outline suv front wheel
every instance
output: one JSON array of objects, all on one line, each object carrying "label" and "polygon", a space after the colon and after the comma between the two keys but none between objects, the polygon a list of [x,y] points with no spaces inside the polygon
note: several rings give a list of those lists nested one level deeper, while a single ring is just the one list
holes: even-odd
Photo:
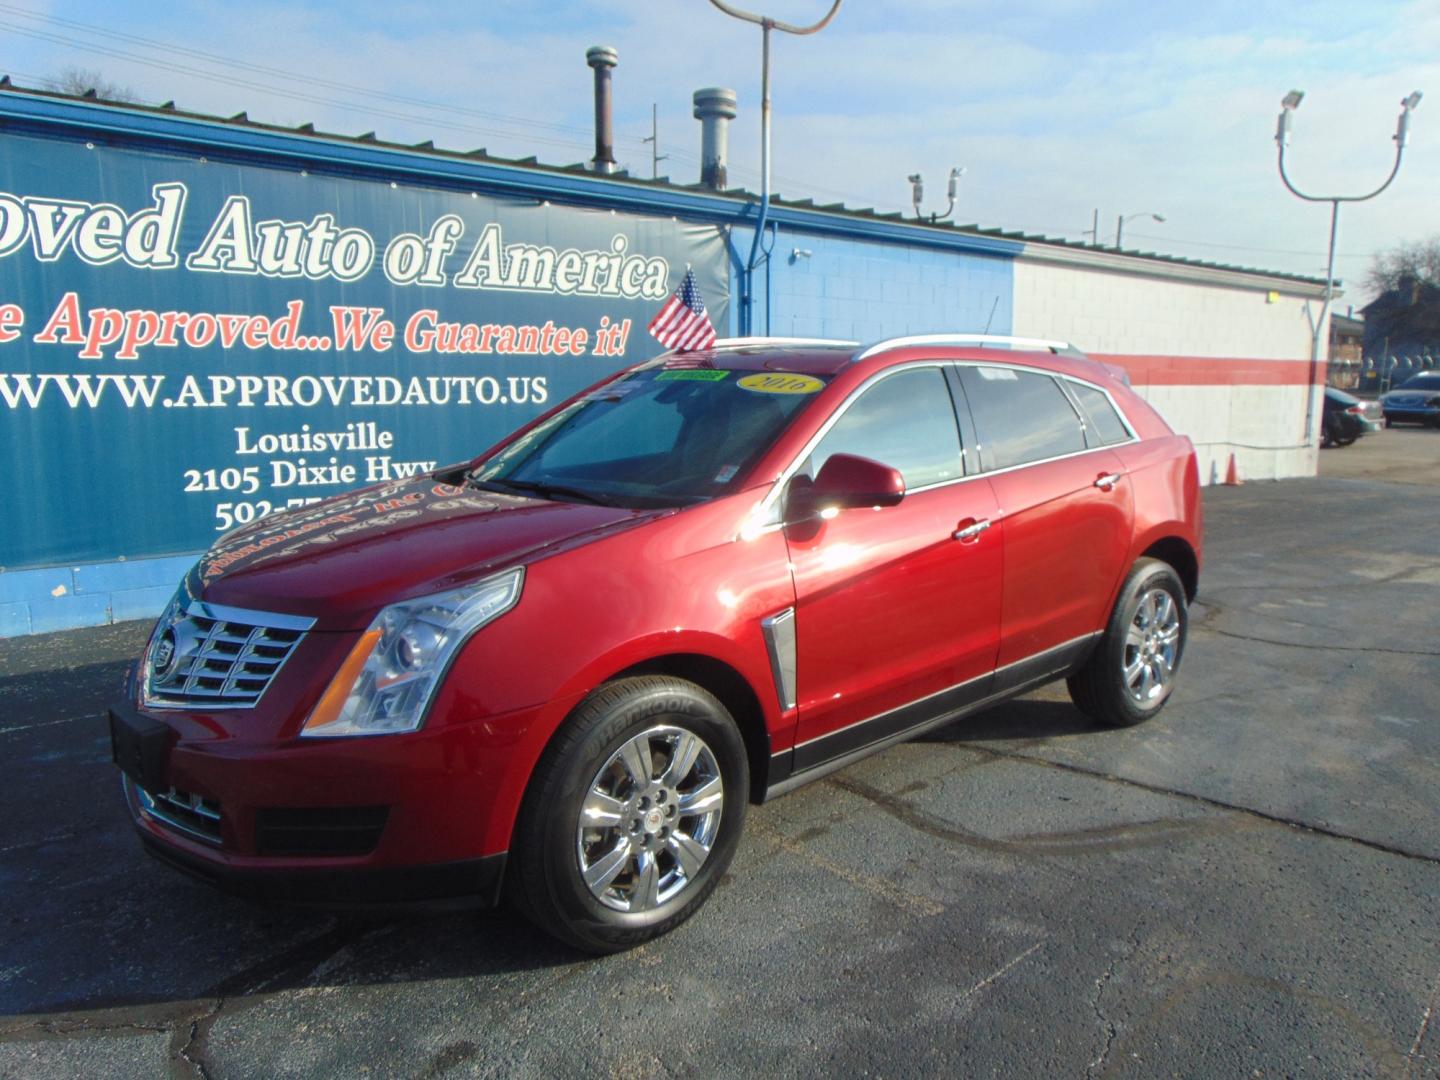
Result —
[{"label": "suv front wheel", "polygon": [[669,677],[645,676],[620,680],[599,688],[577,708],[542,756],[526,796],[511,849],[510,898],[542,929],[587,952],[608,953],[630,948],[673,929],[692,915],[716,887],[738,844],[749,792],[748,762],[743,741],[731,715],[715,697],[691,682]]},{"label": "suv front wheel", "polygon": [[1183,654],[1189,626],[1185,588],[1172,566],[1160,560],[1142,557],[1132,569],[1120,591],[1105,632],[1085,666],[1066,681],[1074,705],[1098,723],[1116,727],[1137,725],[1158,713],[1170,696]]}]

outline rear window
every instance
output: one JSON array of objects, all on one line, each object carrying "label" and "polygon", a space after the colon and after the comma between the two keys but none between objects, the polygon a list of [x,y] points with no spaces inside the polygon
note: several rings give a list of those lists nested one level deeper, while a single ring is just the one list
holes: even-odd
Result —
[{"label": "rear window", "polygon": [[1004,367],[961,367],[961,376],[975,422],[982,460],[986,469],[1002,469],[1082,451],[1087,448],[1080,418],[1067,396],[1051,376]]},{"label": "rear window", "polygon": [[1098,389],[1085,384],[1071,382],[1070,387],[1087,415],[1090,430],[1105,445],[1113,445],[1128,441],[1130,436],[1122,420],[1107,395]]}]

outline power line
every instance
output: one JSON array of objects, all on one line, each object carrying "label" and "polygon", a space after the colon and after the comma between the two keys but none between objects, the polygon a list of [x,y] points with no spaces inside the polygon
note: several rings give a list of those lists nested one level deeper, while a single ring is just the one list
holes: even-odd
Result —
[{"label": "power line", "polygon": [[[1171,244],[1180,244],[1203,247],[1255,252],[1259,253],[1318,257],[1327,254],[1323,251],[1267,248],[1202,241],[1170,236],[1164,236],[1136,232],[1132,235],[1145,239],[1149,239]],[[1337,253],[1337,257],[1352,258],[1365,258],[1374,256],[1374,252],[1355,252],[1345,253]]]}]

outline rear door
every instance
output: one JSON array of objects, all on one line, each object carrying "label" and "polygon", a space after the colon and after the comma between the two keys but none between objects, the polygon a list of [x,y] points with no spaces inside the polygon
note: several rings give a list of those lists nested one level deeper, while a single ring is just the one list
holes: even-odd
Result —
[{"label": "rear door", "polygon": [[1046,372],[1007,366],[960,365],[958,373],[974,421],[982,466],[994,489],[1005,537],[1005,563],[996,690],[1065,668],[1088,646],[1090,637],[1103,627],[1131,545],[1133,508],[1130,484],[1119,456],[1109,449],[1097,421],[1090,424],[1062,380]]},{"label": "rear door", "polygon": [[799,474],[813,477],[830,454],[843,452],[870,458],[900,470],[908,491],[899,506],[844,510],[826,520],[799,521],[785,529],[796,589],[796,661],[800,733],[793,767],[801,770],[872,744],[985,694],[994,664],[999,630],[1002,558],[1000,530],[985,527],[996,515],[995,497],[984,477],[967,478],[950,386],[941,364],[904,367],[879,379],[851,401],[814,449]]}]

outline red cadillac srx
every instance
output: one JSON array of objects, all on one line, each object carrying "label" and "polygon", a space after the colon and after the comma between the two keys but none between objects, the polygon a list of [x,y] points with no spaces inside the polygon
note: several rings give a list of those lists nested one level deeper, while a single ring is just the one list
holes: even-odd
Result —
[{"label": "red cadillac srx", "polygon": [[146,848],[164,861],[234,892],[295,902],[511,901],[545,929],[586,951],[618,951],[668,931],[695,912],[719,882],[739,840],[747,804],[768,799],[920,732],[1063,677],[1078,708],[1103,725],[1134,725],[1164,707],[1180,664],[1200,566],[1201,512],[1194,450],[1112,371],[1060,343],[938,335],[871,344],[754,339],[644,362],[568,400],[473,461],[267,518],[227,535],[188,573],[109,716],[127,802]]}]

